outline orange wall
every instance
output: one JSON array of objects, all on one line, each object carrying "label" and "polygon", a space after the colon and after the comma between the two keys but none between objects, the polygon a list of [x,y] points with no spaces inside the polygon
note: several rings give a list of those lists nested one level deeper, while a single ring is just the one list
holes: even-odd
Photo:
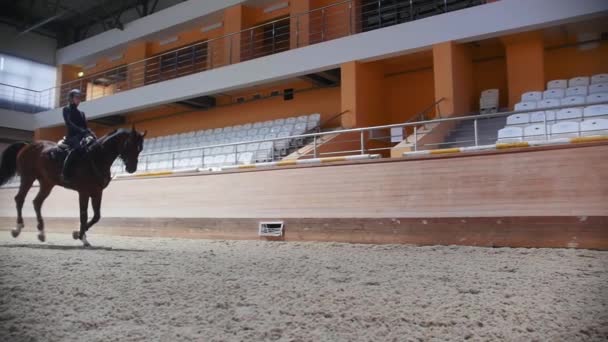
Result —
[{"label": "orange wall", "polygon": [[587,50],[583,50],[576,46],[572,46],[561,48],[545,50],[544,68],[546,80],[563,79],[567,79],[578,76],[589,76],[595,74],[608,72],[608,42],[601,41],[598,47]]},{"label": "orange wall", "polygon": [[[170,116],[165,116],[173,111],[169,109],[161,109],[140,114],[133,114],[128,117],[130,124],[135,123],[138,130],[148,130],[148,136],[152,137],[203,129],[229,126],[251,122],[262,121],[299,115],[317,113],[321,113],[321,121],[325,120],[340,112],[340,88],[328,88],[299,93],[295,94],[294,100],[284,101],[281,96],[235,105],[220,107],[207,111],[198,111]],[[172,112],[181,112],[184,108],[180,108]],[[153,115],[158,117],[152,119]]]},{"label": "orange wall", "polygon": [[505,44],[507,64],[507,76],[509,92],[509,107],[512,107],[519,102],[523,93],[529,91],[541,91],[545,89],[544,52],[544,44],[541,32],[527,32],[525,33],[504,37],[503,40]]},{"label": "orange wall", "polygon": [[[499,103],[501,107],[508,107],[508,87],[506,67],[506,59],[503,57],[498,57],[496,58],[489,59],[473,62],[473,69],[474,95],[478,101],[483,90],[496,88],[499,89]],[[477,100],[473,108],[477,110],[479,104]]]},{"label": "orange wall", "polygon": [[386,100],[385,104],[390,120],[387,124],[400,123],[405,122],[416,114],[419,113],[431,105],[434,101],[434,85],[433,70],[430,68],[386,77],[383,82],[385,91]]}]

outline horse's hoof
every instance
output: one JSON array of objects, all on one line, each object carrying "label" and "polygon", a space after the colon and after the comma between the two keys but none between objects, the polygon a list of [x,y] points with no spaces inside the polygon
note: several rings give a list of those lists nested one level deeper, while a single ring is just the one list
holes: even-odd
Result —
[{"label": "horse's hoof", "polygon": [[80,235],[79,231],[73,231],[72,236],[74,240],[79,240],[80,236]]},{"label": "horse's hoof", "polygon": [[83,247],[86,248],[92,247],[90,243],[86,242],[83,242]]},{"label": "horse's hoof", "polygon": [[46,238],[45,233],[42,232],[38,234],[38,238],[40,242],[45,242],[46,240]]},{"label": "horse's hoof", "polygon": [[12,231],[11,229],[11,234],[13,238],[17,238],[20,234],[20,230],[14,229]]}]

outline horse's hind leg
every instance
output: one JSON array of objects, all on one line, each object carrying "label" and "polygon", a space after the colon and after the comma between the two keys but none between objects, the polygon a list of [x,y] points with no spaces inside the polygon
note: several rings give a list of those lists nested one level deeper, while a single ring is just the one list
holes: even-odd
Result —
[{"label": "horse's hind leg", "polygon": [[11,231],[12,237],[16,238],[20,235],[21,231],[24,227],[24,223],[22,215],[22,210],[25,199],[27,194],[32,186],[34,182],[34,178],[23,175],[21,177],[20,185],[18,193],[15,197],[15,200],[17,212],[17,224],[16,228]]},{"label": "horse's hind leg", "polygon": [[39,192],[35,198],[33,202],[37,218],[38,224],[37,228],[39,232],[38,238],[41,242],[45,242],[44,221],[42,217],[41,212],[42,205],[54,186],[41,182]]}]

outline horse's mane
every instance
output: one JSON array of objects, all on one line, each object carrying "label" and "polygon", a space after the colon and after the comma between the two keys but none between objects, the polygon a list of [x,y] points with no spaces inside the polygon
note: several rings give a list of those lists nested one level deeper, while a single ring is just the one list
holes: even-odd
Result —
[{"label": "horse's mane", "polygon": [[107,134],[99,139],[99,143],[103,143],[107,141],[111,140],[121,135],[128,134],[132,132],[130,129],[120,128],[112,131]]}]

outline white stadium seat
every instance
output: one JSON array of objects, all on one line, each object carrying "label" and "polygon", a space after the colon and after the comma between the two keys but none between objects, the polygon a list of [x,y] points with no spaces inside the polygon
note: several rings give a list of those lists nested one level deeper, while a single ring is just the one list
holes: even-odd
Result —
[{"label": "white stadium seat", "polygon": [[481,97],[498,97],[499,95],[499,89],[493,88],[495,89],[487,89],[482,91],[481,93]]},{"label": "white stadium seat", "polygon": [[258,143],[250,143],[252,144],[248,144],[247,147],[246,151],[249,152],[253,152],[258,150],[260,144]]},{"label": "white stadium seat", "polygon": [[550,111],[540,111],[529,113],[530,117],[530,122],[533,123],[539,122],[543,122],[546,120],[547,122],[551,122],[555,120],[555,111],[554,111],[548,110]]},{"label": "white stadium seat", "polygon": [[556,123],[551,126],[551,138],[553,139],[560,138],[579,137],[579,122],[565,121]]},{"label": "white stadium seat", "polygon": [[270,127],[263,127],[259,129],[258,132],[259,135],[265,135],[269,133],[270,133]]},{"label": "white stadium seat", "polygon": [[294,127],[293,134],[298,135],[303,134],[305,133],[307,128],[307,124],[304,122],[298,122]]},{"label": "white stadium seat", "polygon": [[552,98],[550,99],[546,99],[538,102],[537,104],[537,108],[540,109],[544,109],[548,108],[557,107],[561,105],[561,103],[560,99]]},{"label": "white stadium seat", "polygon": [[273,125],[273,120],[267,120],[269,121],[265,121],[262,123],[263,127],[272,127]]},{"label": "white stadium seat", "polygon": [[598,93],[594,94],[590,94],[587,98],[586,103],[589,104],[594,104],[599,103],[608,102],[608,93]]},{"label": "white stadium seat", "polygon": [[245,123],[247,124],[243,124],[241,127],[241,130],[247,130],[251,129],[253,125],[250,123]]},{"label": "white stadium seat", "polygon": [[243,152],[245,153],[240,153],[238,156],[238,163],[241,164],[252,164],[253,162],[254,154],[251,152]]},{"label": "white stadium seat", "polygon": [[257,122],[253,124],[252,128],[258,129],[262,127],[263,127],[263,122]]},{"label": "white stadium seat", "polygon": [[547,83],[547,89],[564,89],[568,87],[568,81],[563,79],[558,79],[560,80],[552,80]]},{"label": "white stadium seat", "polygon": [[597,74],[592,76],[591,79],[591,84],[597,84],[604,83],[608,83],[608,74],[606,73],[602,73],[604,74]]},{"label": "white stadium seat", "polygon": [[514,114],[507,117],[507,124],[508,126],[521,125],[528,125],[530,122],[530,115],[526,113],[523,113],[519,114]]},{"label": "white stadium seat", "polygon": [[301,122],[306,123],[308,120],[308,116],[306,115],[301,115],[297,117],[297,122]]},{"label": "white stadium seat", "polygon": [[583,109],[581,108],[567,108],[557,111],[556,116],[556,120],[582,120],[583,116]]},{"label": "white stadium seat", "polygon": [[285,124],[295,124],[297,120],[297,118],[295,117],[290,117],[285,119]]},{"label": "white stadium seat", "polygon": [[570,96],[566,97],[561,100],[561,104],[565,106],[568,105],[584,105],[586,102],[586,97],[584,96]]},{"label": "white stadium seat", "polygon": [[550,134],[550,127],[552,126],[546,126],[544,124],[534,124],[528,126],[524,128],[524,139],[527,140],[541,140],[545,138],[545,126],[548,133],[546,134]]},{"label": "white stadium seat", "polygon": [[582,86],[588,86],[590,83],[590,78],[586,76],[581,76],[572,78],[568,81],[568,85],[569,87]]},{"label": "white stadium seat", "polygon": [[604,93],[608,93],[608,83],[599,83],[597,84],[593,84],[589,86],[589,94]]},{"label": "white stadium seat", "polygon": [[516,104],[514,108],[516,110],[514,111],[527,110],[532,110],[537,108],[537,102],[527,101],[525,102],[520,102]]},{"label": "white stadium seat", "polygon": [[285,123],[285,119],[284,119],[280,118],[282,119],[277,119],[273,121],[273,126],[281,126]]},{"label": "white stadium seat", "polygon": [[608,135],[608,119],[591,119],[583,121],[580,125],[581,135],[589,136],[590,135]]},{"label": "white stadium seat", "polygon": [[549,89],[543,92],[543,99],[560,99],[564,97],[565,97],[566,91],[563,89]]},{"label": "white stadium seat", "polygon": [[572,96],[587,96],[589,91],[587,86],[577,86],[575,87],[570,87],[566,89],[566,95],[567,97]]},{"label": "white stadium seat", "polygon": [[282,126],[280,132],[286,132],[290,133],[292,132],[294,128],[294,124],[286,124]]},{"label": "white stadium seat", "polygon": [[523,129],[520,127],[506,127],[504,128],[499,130],[498,133],[498,142],[502,143],[513,142],[517,142],[522,141],[523,133]]},{"label": "white stadium seat", "polygon": [[543,92],[539,91],[532,91],[524,93],[521,96],[521,100],[522,102],[531,101],[539,101],[543,99]]},{"label": "white stadium seat", "polygon": [[603,116],[608,116],[608,104],[603,104],[601,105],[594,105],[588,106],[584,108],[584,117],[585,119]]}]

